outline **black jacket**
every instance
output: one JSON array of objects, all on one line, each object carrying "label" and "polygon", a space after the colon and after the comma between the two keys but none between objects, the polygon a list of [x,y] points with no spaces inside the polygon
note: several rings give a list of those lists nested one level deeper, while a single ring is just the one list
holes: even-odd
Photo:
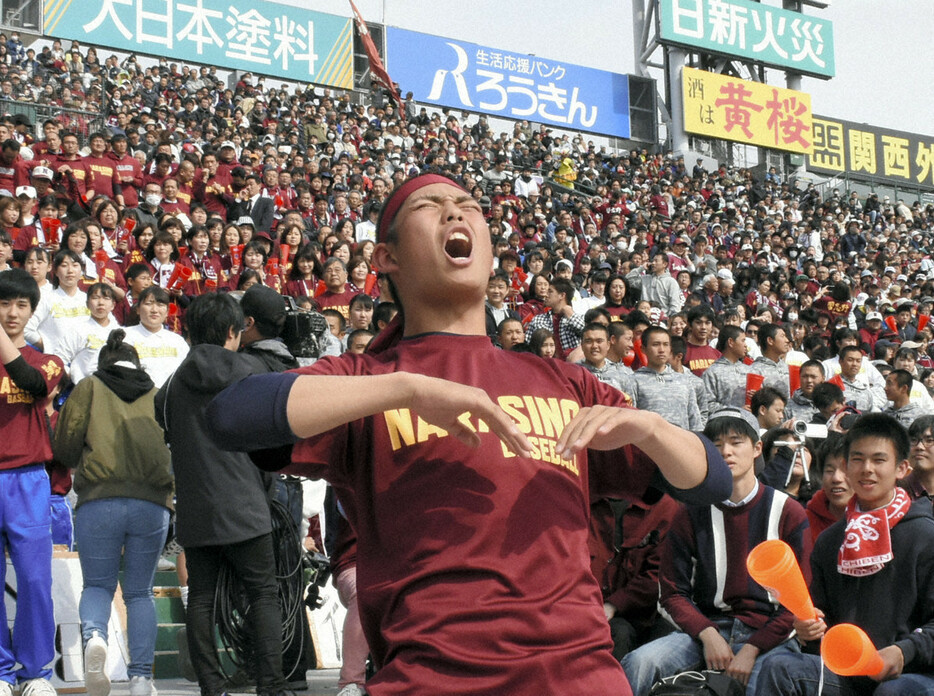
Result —
[{"label": "black jacket", "polygon": [[897,644],[905,656],[905,673],[930,672],[934,667],[934,517],[930,500],[925,498],[914,502],[906,515],[891,531],[893,559],[875,574],[858,578],[837,573],[837,557],[844,537],[845,519],[834,524],[818,537],[811,556],[812,578],[811,592],[814,604],[825,612],[827,624],[852,623],[864,629],[878,649]]},{"label": "black jacket", "polygon": [[228,350],[220,346],[203,344],[194,346],[177,370],[155,396],[155,417],[166,432],[166,438],[170,447],[176,482],[177,538],[183,547],[227,545],[248,540],[271,531],[271,521],[262,475],[246,453],[225,451],[215,446],[206,434],[205,408],[220,391],[247,375],[268,371],[256,358]]}]

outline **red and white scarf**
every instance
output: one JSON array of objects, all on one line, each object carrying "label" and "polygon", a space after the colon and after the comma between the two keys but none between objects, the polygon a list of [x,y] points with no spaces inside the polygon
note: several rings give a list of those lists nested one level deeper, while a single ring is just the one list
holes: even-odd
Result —
[{"label": "red and white scarf", "polygon": [[858,511],[855,495],[849,502],[846,511],[847,522],[844,541],[839,551],[837,569],[839,573],[855,577],[870,575],[877,573],[893,558],[890,531],[905,515],[913,502],[903,488],[897,487],[892,501],[886,506],[867,512]]}]

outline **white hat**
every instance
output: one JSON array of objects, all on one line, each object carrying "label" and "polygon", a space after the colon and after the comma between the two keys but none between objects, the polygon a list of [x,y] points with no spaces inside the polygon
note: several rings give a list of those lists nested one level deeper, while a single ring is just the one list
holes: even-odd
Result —
[{"label": "white hat", "polygon": [[875,320],[883,321],[883,317],[882,317],[881,313],[873,311],[875,312],[869,312],[866,317],[867,322]]},{"label": "white hat", "polygon": [[42,166],[36,166],[32,171],[31,177],[36,178],[43,178],[47,179],[51,181],[54,177],[54,173],[50,168]]},{"label": "white hat", "polygon": [[32,186],[20,186],[16,188],[15,193],[16,197],[25,196],[33,199],[37,198],[37,194],[36,189]]}]

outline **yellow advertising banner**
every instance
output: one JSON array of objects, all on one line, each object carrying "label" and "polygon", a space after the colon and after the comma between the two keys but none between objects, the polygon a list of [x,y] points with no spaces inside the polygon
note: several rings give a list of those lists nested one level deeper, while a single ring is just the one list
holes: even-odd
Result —
[{"label": "yellow advertising banner", "polygon": [[684,129],[690,133],[808,155],[813,145],[813,116],[809,94],[733,77],[684,67],[682,77],[684,108]]}]

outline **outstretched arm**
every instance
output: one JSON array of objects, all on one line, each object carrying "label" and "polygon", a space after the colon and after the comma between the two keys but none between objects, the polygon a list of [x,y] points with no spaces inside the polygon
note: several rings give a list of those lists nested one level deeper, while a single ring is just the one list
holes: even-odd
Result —
[{"label": "outstretched arm", "polygon": [[[659,415],[649,411],[598,405],[582,409],[564,429],[556,448],[563,458],[571,458],[583,449],[610,450],[632,445],[638,448],[654,461],[665,478],[672,487],[683,490],[695,488],[705,482],[709,473],[725,473],[725,481],[729,481],[729,473],[716,450],[705,446],[705,441],[695,434],[670,424]],[[728,488],[720,500],[730,496]]]},{"label": "outstretched arm", "polygon": [[[394,408],[409,408],[429,423],[444,429],[467,445],[475,447],[480,444],[479,435],[461,419],[466,412],[483,420],[510,450],[521,456],[531,456],[531,445],[512,420],[483,390],[436,378],[404,372],[383,375],[349,376],[278,374],[260,375],[244,379],[221,392],[208,407],[208,422],[214,423],[212,438],[224,449],[251,450],[270,448],[318,435],[350,422]],[[322,395],[342,395],[322,408]]]}]

